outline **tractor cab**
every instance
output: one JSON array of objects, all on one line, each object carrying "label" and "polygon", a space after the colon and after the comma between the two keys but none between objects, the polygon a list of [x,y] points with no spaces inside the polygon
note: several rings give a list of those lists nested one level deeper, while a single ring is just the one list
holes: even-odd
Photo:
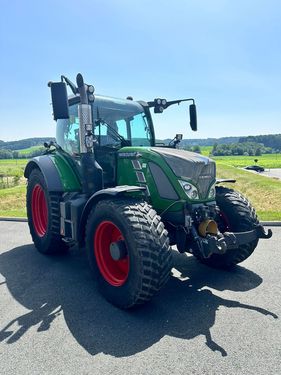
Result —
[{"label": "tractor cab", "polygon": [[[117,151],[121,148],[127,146],[141,147],[148,146],[154,146],[155,141],[152,121],[148,107],[145,103],[141,104],[135,101],[127,99],[120,99],[104,96],[96,95],[94,101],[90,104],[91,112],[91,116],[93,120],[92,133],[95,156],[96,160],[103,169],[103,180],[105,187],[116,186],[116,180]],[[70,97],[68,101],[69,109],[69,117],[64,119],[58,119],[56,129],[56,142],[62,149],[73,157],[78,159],[81,152],[80,147],[80,139],[79,135],[80,129],[80,122],[79,111],[80,97]]]},{"label": "tractor cab", "polygon": [[[156,147],[153,124],[150,109],[154,108],[154,113],[161,113],[170,106],[176,104],[187,101],[194,102],[189,107],[191,130],[197,131],[196,107],[193,99],[184,99],[169,101],[165,99],[157,98],[150,102],[140,101],[134,101],[131,96],[126,99],[120,99],[98,95],[94,95],[94,86],[85,84],[82,76],[78,73],[77,80],[77,87],[64,75],[61,82],[50,82],[54,118],[57,122],[56,141],[62,150],[78,161],[78,165],[84,164],[85,170],[81,173],[84,175],[90,163],[97,165],[101,168],[102,184],[98,184],[92,192],[97,191],[99,187],[112,187],[118,185],[117,171],[118,167],[118,150],[130,146],[133,153],[136,147]],[[169,145],[161,144],[162,147],[176,148],[183,136],[178,133]],[[68,84],[74,95],[68,98],[66,88]],[[93,161],[84,163],[85,159]]]},{"label": "tractor cab", "polygon": [[[118,149],[125,146],[154,146],[154,135],[152,121],[149,110],[138,102],[126,99],[120,99],[96,95],[95,100],[91,105],[91,109],[93,121],[93,137],[95,148],[107,147],[108,148]],[[67,152],[74,155],[80,153],[79,140],[79,130],[80,124],[78,106],[80,101],[80,97],[73,97],[69,99],[69,119],[57,119],[56,139],[58,144]]]}]

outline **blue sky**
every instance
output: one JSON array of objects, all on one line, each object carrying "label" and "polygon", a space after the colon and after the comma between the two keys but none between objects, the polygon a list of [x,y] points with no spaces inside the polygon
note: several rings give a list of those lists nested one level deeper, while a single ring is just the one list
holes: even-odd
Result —
[{"label": "blue sky", "polygon": [[86,82],[94,84],[97,93],[118,97],[132,96],[136,99],[151,100],[158,96],[170,100],[192,96],[196,99],[198,114],[198,133],[192,133],[188,126],[188,109],[186,105],[172,107],[154,119],[158,138],[172,137],[176,132],[183,133],[185,138],[199,138],[256,134],[281,133],[281,1],[238,0],[234,1],[212,0],[135,1],[123,0],[76,0],[14,1],[1,0],[0,25],[0,77],[1,81],[0,98],[0,140],[11,140],[39,136],[55,136],[55,124],[51,117],[50,93],[46,83],[50,80],[56,81],[62,73],[74,81],[78,71],[83,74]]}]

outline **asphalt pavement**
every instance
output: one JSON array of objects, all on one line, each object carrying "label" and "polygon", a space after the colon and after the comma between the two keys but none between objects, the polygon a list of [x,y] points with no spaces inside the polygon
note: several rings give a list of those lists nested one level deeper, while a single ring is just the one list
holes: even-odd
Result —
[{"label": "asphalt pavement", "polygon": [[280,179],[281,181],[281,168],[274,168],[272,169],[267,169],[263,172],[259,173],[262,175],[269,177],[275,178],[276,179]]},{"label": "asphalt pavement", "polygon": [[31,242],[27,224],[2,221],[0,225],[0,374],[123,374],[228,374],[275,374],[281,374],[281,280],[280,276],[281,262],[280,257],[281,227],[273,227],[273,239],[260,241],[255,253],[233,271],[220,271],[211,269],[199,263],[191,256],[174,252],[174,275],[163,290],[147,305],[129,312],[120,310],[107,303],[98,292],[91,275],[83,249],[72,249],[68,255],[47,257],[38,253]]},{"label": "asphalt pavement", "polygon": [[265,171],[263,172],[257,172],[253,170],[248,170],[244,168],[239,168],[246,171],[250,173],[258,174],[262,176],[273,178],[279,180],[281,180],[281,168],[277,168],[265,169]]}]

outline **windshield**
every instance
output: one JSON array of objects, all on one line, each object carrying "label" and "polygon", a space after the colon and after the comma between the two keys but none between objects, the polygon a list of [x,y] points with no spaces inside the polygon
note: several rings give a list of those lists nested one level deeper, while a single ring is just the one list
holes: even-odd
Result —
[{"label": "windshield", "polygon": [[118,147],[127,145],[136,146],[152,146],[152,137],[146,116],[142,107],[139,103],[128,100],[124,100],[100,96],[96,96],[95,102],[93,104],[94,134],[98,141],[99,145],[104,146],[106,145]]}]

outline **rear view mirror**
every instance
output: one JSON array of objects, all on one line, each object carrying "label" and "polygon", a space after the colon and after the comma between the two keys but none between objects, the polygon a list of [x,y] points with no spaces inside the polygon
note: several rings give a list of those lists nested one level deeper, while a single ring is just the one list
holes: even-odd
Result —
[{"label": "rear view mirror", "polygon": [[69,112],[68,101],[66,85],[64,82],[50,82],[49,85],[51,89],[51,93],[53,110],[53,114],[54,120],[61,119],[68,119],[69,117]]},{"label": "rear view mirror", "polygon": [[190,126],[193,131],[197,131],[197,117],[196,106],[195,104],[191,104],[189,107],[190,121]]}]

